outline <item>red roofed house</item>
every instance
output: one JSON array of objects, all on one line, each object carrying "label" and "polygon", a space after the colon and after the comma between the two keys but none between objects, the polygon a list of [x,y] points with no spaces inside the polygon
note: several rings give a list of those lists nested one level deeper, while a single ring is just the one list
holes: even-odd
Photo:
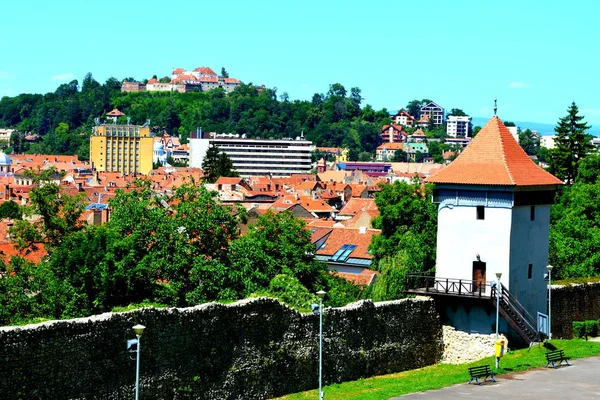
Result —
[{"label": "red roofed house", "polygon": [[315,258],[320,261],[326,262],[331,271],[335,271],[342,276],[354,283],[369,284],[373,282],[376,276],[376,272],[370,270],[373,257],[370,253],[368,249],[373,236],[380,234],[382,232],[376,229],[339,227],[336,224],[328,235],[322,238],[316,243],[317,247]]},{"label": "red roofed house", "polygon": [[500,314],[505,317],[500,322],[499,330],[515,337],[517,333],[526,343],[541,340],[538,331],[547,331],[547,287],[544,276],[548,262],[550,209],[556,189],[563,182],[533,163],[498,117],[493,116],[471,143],[454,161],[434,175],[427,178],[426,182],[435,184],[434,201],[439,204],[438,217],[436,276],[427,282],[426,287],[438,289],[437,293],[452,294],[452,301],[445,297],[446,317],[458,329],[470,332],[490,333],[495,331],[496,280],[500,280],[502,289],[500,293]]},{"label": "red roofed house", "polygon": [[392,125],[384,125],[381,130],[380,135],[382,139],[382,142],[387,143],[391,143],[406,142],[407,134],[400,125],[390,124]]},{"label": "red roofed house", "polygon": [[397,124],[404,126],[412,126],[415,120],[415,118],[406,111],[404,110],[400,110],[399,112],[394,115],[390,116],[396,125]]}]

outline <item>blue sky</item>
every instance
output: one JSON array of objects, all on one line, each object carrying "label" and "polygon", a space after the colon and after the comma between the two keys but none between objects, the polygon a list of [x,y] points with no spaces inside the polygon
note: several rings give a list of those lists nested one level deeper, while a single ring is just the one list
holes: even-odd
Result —
[{"label": "blue sky", "polygon": [[190,69],[206,65],[218,72],[224,66],[232,76],[244,81],[278,88],[278,93],[288,92],[291,99],[310,99],[314,93],[327,91],[331,83],[341,82],[346,88],[359,87],[367,102],[375,108],[398,109],[413,99],[430,98],[447,109],[460,108],[472,116],[491,117],[494,97],[498,98],[499,116],[505,120],[530,121],[553,124],[564,115],[571,102],[575,101],[588,122],[600,126],[599,21],[600,1],[582,0],[573,2],[528,0],[386,1],[273,1],[153,2],[133,0],[111,0],[95,1],[57,0],[53,2],[30,0],[3,4],[0,28],[0,96],[54,91],[59,84],[83,77],[89,71],[101,82],[112,76],[121,79],[129,76],[139,79],[168,75],[175,66]]}]

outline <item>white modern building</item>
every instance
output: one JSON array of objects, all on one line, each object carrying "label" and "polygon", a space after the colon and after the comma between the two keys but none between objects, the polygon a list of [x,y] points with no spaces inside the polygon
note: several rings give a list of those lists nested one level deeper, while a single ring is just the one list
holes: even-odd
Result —
[{"label": "white modern building", "polygon": [[444,295],[445,319],[459,330],[476,333],[492,333],[495,329],[497,274],[501,274],[500,306],[498,312],[504,317],[500,322],[500,332],[508,332],[508,325],[527,342],[539,340],[538,331],[543,331],[543,322],[547,312],[547,286],[544,276],[548,262],[550,209],[557,187],[562,184],[560,180],[533,163],[498,117],[493,117],[455,160],[435,175],[427,178],[426,182],[435,184],[434,202],[438,203],[438,229],[435,279],[430,281],[427,292],[433,288],[436,295]]},{"label": "white modern building", "polygon": [[230,158],[236,171],[243,177],[258,175],[270,175],[274,177],[284,177],[293,174],[308,174],[312,171],[311,154],[315,147],[312,142],[299,137],[295,139],[252,139],[246,138],[242,135],[226,134],[217,135],[213,133],[203,135],[201,131],[193,132],[189,140],[189,147],[190,159],[189,166],[195,168],[201,168],[203,159],[208,149],[212,145],[217,146],[220,152],[226,153]]},{"label": "white modern building", "polygon": [[464,138],[472,136],[471,127],[471,116],[449,116],[447,119],[447,134],[452,137],[457,138],[457,137]]}]

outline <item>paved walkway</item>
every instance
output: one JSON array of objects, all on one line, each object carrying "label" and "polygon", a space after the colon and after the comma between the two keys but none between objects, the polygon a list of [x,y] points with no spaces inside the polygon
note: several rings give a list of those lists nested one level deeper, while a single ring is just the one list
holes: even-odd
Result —
[{"label": "paved walkway", "polygon": [[592,399],[596,400],[600,399],[600,357],[589,358],[572,360],[571,366],[555,368],[540,368],[520,373],[502,375],[496,378],[497,383],[487,383],[480,386],[476,385],[460,384],[442,389],[416,393],[394,398],[389,400],[430,400],[464,398],[471,398],[479,400],[514,399],[558,399],[563,400],[570,399],[585,400]]}]

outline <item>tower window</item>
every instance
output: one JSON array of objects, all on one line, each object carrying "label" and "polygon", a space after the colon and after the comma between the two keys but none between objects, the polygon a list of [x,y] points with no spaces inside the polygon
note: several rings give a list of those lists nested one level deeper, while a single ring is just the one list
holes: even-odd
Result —
[{"label": "tower window", "polygon": [[528,279],[532,279],[532,270],[533,264],[529,264],[528,267]]},{"label": "tower window", "polygon": [[483,206],[476,206],[476,216],[477,220],[484,220],[485,218],[485,207]]},{"label": "tower window", "polygon": [[530,209],[530,221],[534,221],[535,219],[535,206],[531,206]]}]

